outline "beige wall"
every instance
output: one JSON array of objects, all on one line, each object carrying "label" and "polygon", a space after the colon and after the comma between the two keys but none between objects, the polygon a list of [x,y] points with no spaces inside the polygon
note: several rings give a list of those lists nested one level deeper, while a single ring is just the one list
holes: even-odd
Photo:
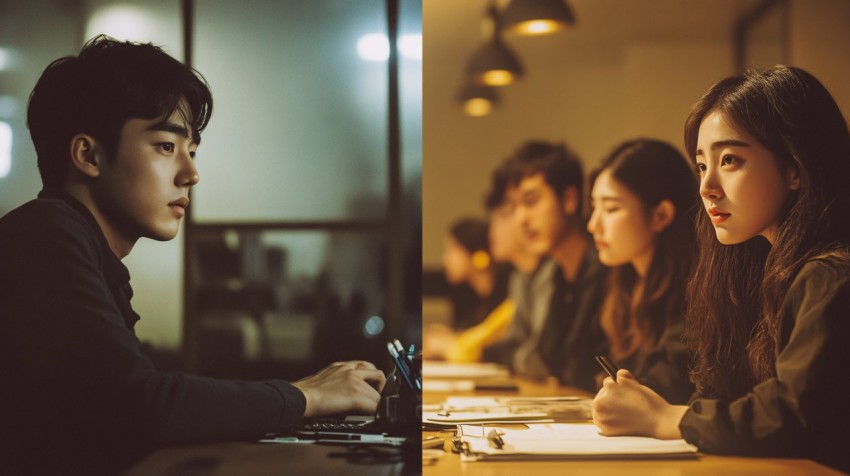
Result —
[{"label": "beige wall", "polygon": [[472,118],[463,115],[454,99],[464,63],[477,41],[451,49],[438,39],[443,12],[429,12],[429,2],[424,2],[425,48],[424,82],[423,229],[423,265],[427,268],[439,267],[442,235],[459,215],[483,215],[482,198],[487,189],[490,171],[522,141],[532,138],[566,141],[583,159],[588,170],[620,141],[638,136],[649,136],[667,140],[681,148],[682,124],[688,108],[713,81],[733,72],[733,52],[729,25],[722,25],[714,39],[701,36],[693,40],[608,41],[592,44],[571,45],[570,33],[549,37],[508,39],[525,62],[528,74],[524,81],[505,90],[503,103],[498,111],[488,117]]},{"label": "beige wall", "polygon": [[830,91],[843,111],[846,119],[850,114],[850,59],[847,54],[850,49],[850,2],[846,0],[795,0],[790,3],[790,21],[789,62],[793,65],[802,67],[817,77]]}]

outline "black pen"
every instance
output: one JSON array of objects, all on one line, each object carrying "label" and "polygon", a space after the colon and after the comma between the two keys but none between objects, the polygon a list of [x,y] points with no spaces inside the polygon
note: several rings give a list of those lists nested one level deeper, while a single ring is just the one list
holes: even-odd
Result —
[{"label": "black pen", "polygon": [[595,358],[603,368],[616,383],[617,377],[618,367],[607,357],[603,355],[596,355]]}]

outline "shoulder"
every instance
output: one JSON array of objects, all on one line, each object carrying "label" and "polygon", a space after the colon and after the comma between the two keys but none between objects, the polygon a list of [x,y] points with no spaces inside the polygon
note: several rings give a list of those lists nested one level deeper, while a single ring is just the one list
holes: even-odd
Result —
[{"label": "shoulder", "polygon": [[814,292],[820,294],[845,287],[850,283],[850,253],[844,252],[835,252],[812,258],[803,265],[791,285],[789,292],[793,291],[810,293]]},{"label": "shoulder", "polygon": [[47,250],[62,244],[88,247],[97,248],[97,237],[91,226],[79,212],[62,200],[40,198],[31,201],[10,212],[0,220],[0,248],[22,252],[26,250]]},{"label": "shoulder", "polygon": [[[844,308],[846,303],[850,298],[850,254],[842,252],[837,252],[811,258],[803,265],[789,288],[785,301],[785,309],[795,314],[808,313],[818,314],[827,313]],[[844,309],[840,312],[847,313],[849,309]]]}]

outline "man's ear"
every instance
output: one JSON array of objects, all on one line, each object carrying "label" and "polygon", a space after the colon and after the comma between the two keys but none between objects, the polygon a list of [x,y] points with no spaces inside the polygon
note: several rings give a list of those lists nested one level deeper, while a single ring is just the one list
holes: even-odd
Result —
[{"label": "man's ear", "polygon": [[675,217],[676,211],[675,205],[670,200],[664,199],[651,210],[650,227],[654,232],[659,233],[668,227]]},{"label": "man's ear", "polygon": [[577,215],[579,211],[579,196],[578,189],[573,186],[569,186],[564,189],[562,196],[562,208],[564,213],[569,216]]},{"label": "man's ear", "polygon": [[95,139],[89,135],[85,134],[77,134],[71,138],[70,149],[71,160],[74,168],[84,175],[93,178],[99,176],[100,172],[99,168],[102,158],[99,145]]}]

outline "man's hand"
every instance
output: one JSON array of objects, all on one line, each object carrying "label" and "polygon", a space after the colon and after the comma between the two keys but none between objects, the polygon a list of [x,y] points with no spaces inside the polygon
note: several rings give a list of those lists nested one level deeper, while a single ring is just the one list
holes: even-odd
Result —
[{"label": "man's hand", "polygon": [[306,400],[305,417],[314,417],[346,412],[355,412],[368,414],[375,413],[381,392],[386,381],[384,374],[371,363],[364,361],[348,361],[334,363],[315,374],[293,383],[305,396]]},{"label": "man's hand", "polygon": [[617,382],[610,377],[604,379],[602,388],[592,402],[593,420],[603,434],[610,436],[647,436],[662,439],[676,439],[681,437],[678,425],[688,407],[670,404],[651,389],[639,383],[635,377],[627,370],[622,369],[617,372]]}]

